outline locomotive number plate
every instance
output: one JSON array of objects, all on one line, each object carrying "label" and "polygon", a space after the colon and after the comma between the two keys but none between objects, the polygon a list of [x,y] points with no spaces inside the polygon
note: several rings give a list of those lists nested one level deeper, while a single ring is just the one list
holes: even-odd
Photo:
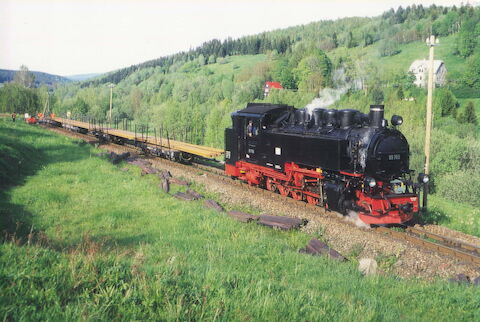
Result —
[{"label": "locomotive number plate", "polygon": [[400,154],[390,154],[392,155],[388,155],[388,160],[392,161],[395,160],[400,160],[401,158]]}]

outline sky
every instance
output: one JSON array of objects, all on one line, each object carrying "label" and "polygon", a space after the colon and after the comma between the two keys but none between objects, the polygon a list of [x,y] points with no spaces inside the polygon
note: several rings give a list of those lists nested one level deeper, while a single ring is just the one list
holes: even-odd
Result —
[{"label": "sky", "polygon": [[199,46],[204,42],[213,39],[234,38],[316,21],[355,16],[376,16],[391,8],[405,7],[414,3],[428,6],[432,4],[450,6],[468,2],[464,0],[411,1],[403,0],[249,0],[175,0],[154,1],[150,0],[71,0],[0,0],[0,69],[18,69],[22,64],[33,70],[66,76],[76,74],[103,73]]}]

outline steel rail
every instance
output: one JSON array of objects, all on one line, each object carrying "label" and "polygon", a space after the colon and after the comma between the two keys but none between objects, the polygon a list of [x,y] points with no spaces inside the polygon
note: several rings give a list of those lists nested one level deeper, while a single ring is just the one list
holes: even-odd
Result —
[{"label": "steel rail", "polygon": [[443,236],[438,234],[429,232],[425,230],[414,227],[406,227],[406,231],[417,236],[432,239],[438,242],[442,243],[451,247],[460,249],[465,251],[470,252],[477,256],[480,256],[480,247],[455,239],[448,237]]},{"label": "steel rail", "polygon": [[[416,245],[446,255],[478,265],[480,265],[480,256],[474,253],[466,252],[463,250],[445,245],[435,242],[429,241],[417,235],[408,233],[408,230],[402,232],[383,227],[378,227],[375,229],[378,233],[389,235],[397,239],[405,240],[410,242]],[[428,233],[431,235],[435,235],[440,240],[436,240],[443,243],[447,243],[446,240],[451,240],[450,238],[435,234]]]}]

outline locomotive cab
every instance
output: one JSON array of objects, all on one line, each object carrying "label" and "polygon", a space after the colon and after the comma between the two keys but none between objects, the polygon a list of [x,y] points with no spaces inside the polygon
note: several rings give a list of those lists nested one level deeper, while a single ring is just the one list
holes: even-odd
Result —
[{"label": "locomotive cab", "polygon": [[292,107],[285,105],[253,103],[249,103],[245,109],[232,113],[232,128],[227,128],[225,132],[225,148],[226,146],[225,160],[227,164],[233,164],[242,159],[256,164],[265,162],[268,152],[265,151],[264,144],[268,144],[264,137],[265,131],[275,127],[275,121],[280,117],[284,115],[288,115]]}]

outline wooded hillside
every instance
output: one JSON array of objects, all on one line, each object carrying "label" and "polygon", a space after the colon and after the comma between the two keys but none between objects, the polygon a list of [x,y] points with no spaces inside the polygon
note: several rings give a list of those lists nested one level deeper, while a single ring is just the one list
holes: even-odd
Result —
[{"label": "wooded hillside", "polygon": [[[188,141],[222,148],[224,128],[231,125],[230,113],[245,106],[246,102],[259,101],[290,104],[302,108],[318,97],[332,96],[335,108],[353,108],[365,111],[372,103],[384,103],[388,115],[399,114],[406,119],[402,129],[411,143],[412,167],[421,172],[423,161],[423,136],[426,90],[413,86],[413,78],[408,69],[413,60],[428,58],[428,48],[424,41],[431,32],[440,38],[440,43],[435,50],[436,59],[444,60],[448,72],[446,85],[435,90],[434,106],[435,110],[432,165],[437,195],[477,208],[480,194],[480,151],[478,117],[480,107],[480,9],[468,6],[450,7],[414,5],[406,8],[400,7],[373,18],[346,18],[333,21],[322,21],[237,39],[212,40],[195,49],[121,69],[85,82],[64,84],[55,89],[54,110],[58,115],[70,111],[75,116],[85,116],[105,121],[109,107],[109,83],[115,83],[113,102],[113,118],[128,118],[139,124],[148,124],[150,128],[162,127],[175,135],[189,129]],[[19,88],[0,88],[0,112],[9,110],[5,96],[14,97]],[[285,90],[273,90],[265,99],[262,87],[265,81],[280,81]]]}]

